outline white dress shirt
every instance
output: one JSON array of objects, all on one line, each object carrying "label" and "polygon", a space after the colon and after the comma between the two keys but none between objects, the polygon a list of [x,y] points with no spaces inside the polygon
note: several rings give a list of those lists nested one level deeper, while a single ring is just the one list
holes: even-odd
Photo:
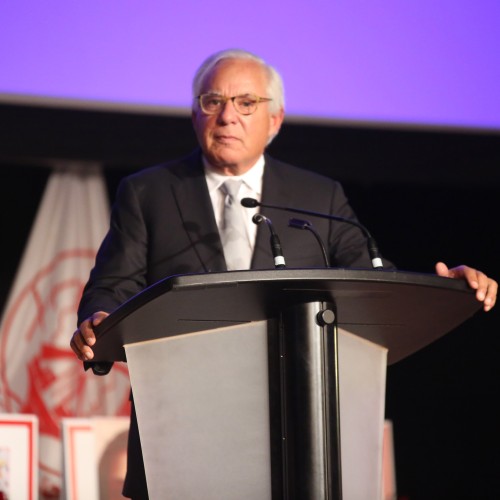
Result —
[{"label": "white dress shirt", "polygon": [[[221,174],[209,164],[207,160],[203,156],[203,161],[206,179],[217,225],[220,230],[222,224],[224,209],[224,200],[225,196],[220,187],[229,177]],[[242,198],[249,197],[261,202],[263,177],[265,163],[264,156],[261,156],[253,167],[241,176],[231,176],[232,179],[241,179],[243,182],[238,195],[240,201]],[[244,217],[248,244],[252,252],[254,251],[257,229],[257,225],[252,222],[253,215],[258,212],[258,207],[252,208],[246,208],[240,205]]]}]

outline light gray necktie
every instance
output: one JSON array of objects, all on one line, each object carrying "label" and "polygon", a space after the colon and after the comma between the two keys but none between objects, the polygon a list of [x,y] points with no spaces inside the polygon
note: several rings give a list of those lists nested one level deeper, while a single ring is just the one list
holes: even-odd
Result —
[{"label": "light gray necktie", "polygon": [[220,230],[221,239],[223,246],[225,258],[228,270],[234,270],[249,269],[251,261],[251,249],[249,245],[246,230],[246,226],[242,207],[237,196],[243,180],[228,179],[222,184],[220,188],[225,195],[224,208],[223,226]]}]

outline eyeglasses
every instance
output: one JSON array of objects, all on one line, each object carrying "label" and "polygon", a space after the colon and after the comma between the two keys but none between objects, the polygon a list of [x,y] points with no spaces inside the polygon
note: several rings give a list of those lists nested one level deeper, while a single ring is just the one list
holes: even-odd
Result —
[{"label": "eyeglasses", "polygon": [[255,95],[249,94],[227,97],[218,94],[208,93],[197,96],[200,106],[203,112],[210,115],[220,113],[228,101],[231,100],[237,112],[243,115],[249,115],[255,112],[258,106],[259,102],[265,102],[272,101],[272,98],[260,97]]}]

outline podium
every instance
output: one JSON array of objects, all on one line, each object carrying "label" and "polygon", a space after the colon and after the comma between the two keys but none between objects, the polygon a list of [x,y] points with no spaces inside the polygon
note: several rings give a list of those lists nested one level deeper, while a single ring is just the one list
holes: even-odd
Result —
[{"label": "podium", "polygon": [[461,324],[481,307],[464,281],[408,272],[334,269],[286,269],[265,271],[239,271],[170,277],[153,285],[118,308],[97,328],[94,361],[127,361],[132,384],[148,484],[150,499],[335,499],[380,498],[386,367],[416,352]]}]

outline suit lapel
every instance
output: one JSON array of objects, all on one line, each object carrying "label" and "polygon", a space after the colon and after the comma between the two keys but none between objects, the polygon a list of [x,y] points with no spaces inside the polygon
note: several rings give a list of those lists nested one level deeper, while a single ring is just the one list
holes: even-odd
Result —
[{"label": "suit lapel", "polygon": [[203,169],[200,152],[199,151],[186,159],[177,171],[178,181],[172,188],[182,222],[194,249],[202,265],[205,272],[227,271],[222,246]]}]

